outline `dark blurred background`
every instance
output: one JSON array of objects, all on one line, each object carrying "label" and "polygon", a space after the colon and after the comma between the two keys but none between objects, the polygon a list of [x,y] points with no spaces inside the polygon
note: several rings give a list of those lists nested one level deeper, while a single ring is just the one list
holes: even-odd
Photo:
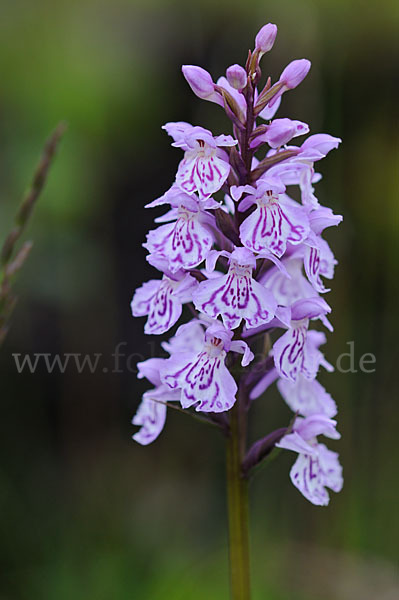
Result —
[{"label": "dark blurred background", "polygon": [[[147,385],[138,381],[122,356],[119,374],[112,372],[116,344],[125,355],[151,356],[160,339],[143,337],[144,320],[131,318],[129,304],[134,289],[153,274],[141,246],[152,219],[163,211],[146,211],[142,207],[170,186],[180,155],[160,127],[167,121],[184,120],[229,133],[222,109],[194,98],[180,72],[180,64],[202,64],[216,79],[230,63],[243,62],[259,27],[270,20],[280,27],[273,52],[263,58],[263,70],[276,78],[290,59],[306,57],[312,61],[311,73],[296,91],[285,94],[279,115],[308,121],[313,133],[324,131],[343,138],[343,145],[319,165],[324,177],[316,188],[320,201],[344,216],[343,225],[327,234],[340,262],[328,300],[334,308],[326,355],[333,364],[353,340],[356,373],[321,374],[321,380],[339,404],[339,428],[344,438],[329,445],[341,453],[345,477],[344,491],[332,497],[329,508],[312,507],[289,482],[289,470],[296,456],[286,451],[256,478],[251,487],[254,600],[390,600],[398,597],[398,395],[395,383],[398,367],[398,148],[395,75],[397,65],[398,7],[394,1],[368,2],[336,0],[215,2],[101,0],[0,0],[0,240],[11,228],[12,218],[37,161],[44,139],[61,118],[70,124],[27,235],[36,245],[16,285],[20,297],[9,336],[0,353],[1,410],[0,453],[0,600],[180,600],[224,599],[228,598],[223,438],[180,413],[169,414],[165,431],[153,445],[144,449],[133,442],[130,420]],[[97,371],[78,374],[74,366],[48,373],[42,362],[34,374],[16,372],[14,353],[102,353]],[[286,423],[291,413],[273,390],[255,406],[251,437]],[[376,371],[367,375],[359,370],[359,359],[366,352],[376,355]]]}]

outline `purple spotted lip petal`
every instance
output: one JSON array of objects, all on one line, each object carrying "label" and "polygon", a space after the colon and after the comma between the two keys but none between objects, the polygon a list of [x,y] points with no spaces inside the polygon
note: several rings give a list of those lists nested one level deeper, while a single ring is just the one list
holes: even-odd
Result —
[{"label": "purple spotted lip petal", "polygon": [[144,329],[146,334],[159,335],[166,332],[176,323],[180,316],[182,311],[182,304],[191,300],[192,290],[198,283],[188,274],[181,279],[177,281],[171,279],[165,275],[161,280],[152,280],[146,283],[140,288],[137,289],[131,303],[131,307],[133,316],[143,316],[148,315],[147,321]]},{"label": "purple spotted lip petal", "polygon": [[302,299],[295,302],[291,307],[291,324],[287,332],[280,337],[274,344],[273,349],[275,365],[281,378],[296,382],[301,375],[308,379],[314,379],[316,375],[323,358],[318,349],[318,332],[308,331],[309,323],[309,319],[322,318],[331,310],[328,304],[320,297],[315,297]]},{"label": "purple spotted lip petal", "polygon": [[213,236],[208,226],[204,224],[206,216],[198,207],[189,207],[184,203],[178,209],[176,221],[161,226],[156,229],[149,232],[145,246],[151,253],[159,255],[167,260],[170,271],[174,273],[182,269],[191,269],[195,267],[205,260],[213,244]]},{"label": "purple spotted lip petal", "polygon": [[254,252],[269,251],[279,258],[285,253],[288,241],[294,245],[299,244],[307,238],[309,231],[309,221],[307,213],[304,208],[292,201],[288,201],[283,194],[270,189],[262,189],[253,197],[257,208],[245,219],[240,228],[240,237],[243,245]]},{"label": "purple spotted lip petal", "polygon": [[308,238],[304,243],[305,250],[304,255],[304,268],[309,281],[317,292],[324,293],[330,291],[325,286],[321,276],[331,279],[333,278],[335,266],[337,262],[327,242],[323,239],[312,234]]},{"label": "purple spotted lip petal", "polygon": [[139,370],[138,377],[147,379],[156,387],[144,393],[140,404],[131,423],[141,428],[133,435],[133,439],[142,445],[147,445],[151,443],[159,436],[165,425],[167,408],[166,402],[179,400],[179,396],[177,392],[171,390],[160,381],[160,371],[166,359],[156,358],[152,358],[137,364]]},{"label": "purple spotted lip petal", "polygon": [[142,445],[147,445],[153,442],[159,435],[163,429],[165,424],[167,408],[166,405],[151,399],[151,392],[147,392],[143,397],[142,401],[138,408],[136,413],[131,423],[141,427],[133,436],[133,439]]},{"label": "purple spotted lip petal", "polygon": [[329,488],[336,492],[340,491],[343,485],[342,468],[338,460],[338,455],[330,450],[323,444],[318,443],[315,436],[323,434],[333,438],[339,437],[335,429],[335,422],[324,415],[315,414],[304,419],[297,419],[294,425],[294,431],[281,439],[275,446],[297,452],[299,455],[290,472],[291,481],[308,500],[316,505],[328,505],[330,496],[325,488]]},{"label": "purple spotted lip petal", "polygon": [[[237,386],[233,377],[225,366],[226,350],[229,346],[231,336],[224,332],[219,333],[220,327],[212,333],[212,328],[209,335],[205,335],[202,349],[197,353],[179,352],[167,359],[161,373],[161,380],[172,389],[181,389],[181,403],[184,409],[194,405],[197,410],[207,412],[224,412],[232,407],[236,399]],[[225,339],[220,337],[220,333]]]},{"label": "purple spotted lip petal", "polygon": [[226,180],[230,172],[230,165],[227,159],[218,152],[218,148],[233,146],[237,143],[231,136],[222,135],[215,137],[207,130],[201,127],[194,127],[186,123],[168,123],[164,127],[169,135],[173,137],[175,141],[173,145],[177,146],[185,151],[184,159],[179,164],[176,176],[176,184],[183,191],[189,194],[197,192],[202,199],[207,198],[220,189]]},{"label": "purple spotted lip petal", "polygon": [[200,284],[193,295],[193,300],[197,309],[213,318],[222,317],[225,327],[229,329],[236,329],[244,318],[247,328],[254,328],[270,321],[274,316],[277,305],[273,295],[263,286],[253,279],[252,270],[255,265],[255,258],[252,252],[244,248],[238,248],[231,254],[229,270],[226,275],[221,275]]},{"label": "purple spotted lip petal", "polygon": [[281,377],[295,382],[300,374],[306,372],[306,358],[305,347],[308,324],[308,319],[296,323],[282,336],[276,341],[273,347],[275,364],[277,371]]}]

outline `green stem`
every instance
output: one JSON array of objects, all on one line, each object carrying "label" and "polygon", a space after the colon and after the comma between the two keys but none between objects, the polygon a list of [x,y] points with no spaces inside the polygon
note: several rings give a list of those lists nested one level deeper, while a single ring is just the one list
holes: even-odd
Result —
[{"label": "green stem", "polygon": [[249,540],[248,521],[248,489],[247,480],[243,478],[241,473],[242,451],[242,436],[239,411],[239,402],[237,401],[231,411],[231,432],[227,441],[227,490],[229,534],[230,577],[231,581],[231,600],[250,600]]}]

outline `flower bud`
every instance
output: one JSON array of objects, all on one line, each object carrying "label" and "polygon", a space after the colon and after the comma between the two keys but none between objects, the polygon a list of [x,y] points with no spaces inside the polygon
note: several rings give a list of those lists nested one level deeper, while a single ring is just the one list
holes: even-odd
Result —
[{"label": "flower bud", "polygon": [[298,86],[303,80],[306,76],[309,71],[311,66],[311,62],[306,59],[299,59],[291,62],[283,71],[280,77],[280,82],[284,82],[287,89],[292,89]]},{"label": "flower bud", "polygon": [[307,124],[296,120],[291,120],[287,118],[283,118],[281,119],[276,119],[268,126],[267,131],[264,137],[265,141],[273,148],[277,148],[283,146],[293,138],[305,134],[309,132],[309,128]]},{"label": "flower bud", "polygon": [[220,96],[220,95],[215,92],[214,85],[211,75],[204,69],[198,66],[188,65],[182,65],[182,71],[184,76],[194,93],[197,97],[217,103],[223,106],[223,101]]},{"label": "flower bud", "polygon": [[241,90],[245,88],[247,84],[247,74],[245,69],[241,66],[237,64],[234,64],[227,69],[226,73],[226,77],[230,85],[237,90]]},{"label": "flower bud", "polygon": [[290,119],[283,118],[274,120],[268,128],[265,138],[269,145],[273,148],[277,148],[285,144],[294,137],[295,131],[295,127],[293,123]]},{"label": "flower bud", "polygon": [[269,23],[262,27],[256,36],[255,41],[255,48],[259,53],[263,54],[270,51],[273,46],[277,33],[277,26],[273,24]]}]

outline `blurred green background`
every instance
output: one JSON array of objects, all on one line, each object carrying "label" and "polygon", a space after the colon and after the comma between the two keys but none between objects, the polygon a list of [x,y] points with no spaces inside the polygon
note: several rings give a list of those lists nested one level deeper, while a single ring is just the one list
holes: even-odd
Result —
[{"label": "blurred green background", "polygon": [[[142,336],[143,320],[130,317],[129,304],[134,288],[153,275],[141,244],[155,214],[142,207],[170,186],[180,154],[159,127],[167,121],[184,120],[229,133],[223,110],[194,98],[180,73],[180,64],[202,64],[216,79],[230,63],[243,62],[259,27],[270,20],[280,27],[273,53],[263,58],[263,70],[276,78],[290,59],[308,57],[313,68],[301,87],[285,96],[279,114],[309,122],[312,133],[323,131],[343,138],[343,145],[321,164],[323,179],[316,188],[320,201],[345,216],[343,224],[327,236],[340,262],[328,301],[332,304],[335,333],[329,336],[326,356],[333,364],[354,340],[356,368],[363,353],[376,354],[376,373],[323,373],[320,379],[338,402],[341,440],[330,445],[341,453],[345,477],[344,491],[332,497],[329,508],[312,507],[292,486],[288,477],[294,454],[285,452],[255,479],[251,487],[254,600],[390,600],[398,597],[399,481],[397,370],[398,360],[398,139],[397,114],[398,4],[392,1],[369,2],[336,0],[212,2],[108,0],[0,0],[0,239],[4,239],[47,135],[61,118],[70,125],[27,234],[36,244],[16,286],[20,297],[10,333],[0,353],[1,430],[0,435],[0,600],[219,600],[228,599],[223,439],[180,413],[169,414],[166,429],[154,445],[144,449],[132,442],[130,420],[146,386],[122,365],[120,373],[111,373],[115,345],[124,341],[123,353],[150,356],[159,340]],[[12,353],[102,353],[108,373],[46,372],[43,365],[34,373],[17,373]],[[273,391],[255,405],[251,437],[286,423],[290,413]]]}]

